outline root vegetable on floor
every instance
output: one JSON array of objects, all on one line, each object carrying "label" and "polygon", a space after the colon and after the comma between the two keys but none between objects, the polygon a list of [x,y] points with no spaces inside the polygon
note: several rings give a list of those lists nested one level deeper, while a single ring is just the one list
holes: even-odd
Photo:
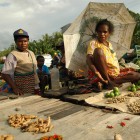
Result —
[{"label": "root vegetable on floor", "polygon": [[119,134],[115,134],[114,139],[115,140],[123,140],[121,135]]}]

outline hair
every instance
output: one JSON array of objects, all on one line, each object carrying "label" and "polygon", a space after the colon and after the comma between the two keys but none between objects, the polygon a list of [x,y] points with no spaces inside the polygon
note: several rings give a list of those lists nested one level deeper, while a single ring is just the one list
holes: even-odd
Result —
[{"label": "hair", "polygon": [[43,59],[45,58],[41,55],[40,55],[39,56],[38,55],[36,59],[37,61],[41,58],[43,58]]},{"label": "hair", "polygon": [[111,22],[106,19],[102,19],[104,20],[100,20],[97,24],[95,28],[95,31],[98,32],[98,30],[101,25],[107,25],[109,29],[109,32],[111,35],[114,31],[114,24],[113,26],[112,22]]},{"label": "hair", "polygon": [[29,41],[29,36],[19,35],[21,36],[14,36],[14,40],[15,42],[20,38],[27,38]]}]

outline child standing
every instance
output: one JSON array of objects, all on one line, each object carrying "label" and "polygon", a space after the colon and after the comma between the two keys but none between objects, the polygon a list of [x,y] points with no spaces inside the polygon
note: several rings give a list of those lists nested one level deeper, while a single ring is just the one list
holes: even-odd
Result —
[{"label": "child standing", "polygon": [[42,96],[44,94],[45,86],[48,85],[49,85],[49,88],[51,88],[51,85],[50,72],[47,66],[45,64],[44,66],[44,61],[45,61],[44,57],[40,55],[41,56],[37,56],[37,65],[38,69],[37,67],[37,73],[40,81],[39,85],[41,90]]}]

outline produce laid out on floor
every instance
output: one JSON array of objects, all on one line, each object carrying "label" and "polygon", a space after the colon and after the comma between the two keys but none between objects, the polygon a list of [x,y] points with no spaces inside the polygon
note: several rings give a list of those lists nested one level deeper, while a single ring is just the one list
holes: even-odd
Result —
[{"label": "produce laid out on floor", "polygon": [[129,113],[134,114],[139,114],[140,112],[140,81],[136,82],[138,83],[126,83],[127,86],[125,88],[119,87],[114,87],[112,90],[103,92],[96,95],[92,97],[90,97],[84,100],[87,102],[87,103],[93,106],[105,107],[106,108],[116,109],[120,111]]},{"label": "produce laid out on floor", "polygon": [[135,92],[140,89],[140,81],[139,81],[135,84],[133,84],[130,86],[128,88],[129,91]]},{"label": "produce laid out on floor", "polygon": [[109,98],[106,103],[106,104],[119,103],[125,102],[128,101],[128,98],[124,96],[119,97]]},{"label": "produce laid out on floor", "polygon": [[114,136],[114,140],[123,140],[120,134],[115,134]]},{"label": "produce laid out on floor", "polygon": [[45,136],[40,139],[41,140],[63,140],[63,137],[60,135],[54,134],[56,135],[50,136]]},{"label": "produce laid out on floor", "polygon": [[[37,116],[33,115],[16,114],[15,114],[14,115],[10,115],[8,121],[9,125],[16,128],[20,128],[22,131],[23,132],[28,132],[39,133],[43,133],[50,132],[53,127],[53,125],[51,123],[51,118],[49,117],[45,119],[39,118]],[[31,119],[37,119],[35,120],[31,121],[33,120]]]},{"label": "produce laid out on floor", "polygon": [[120,95],[120,92],[118,87],[114,87],[113,91],[105,93],[105,97],[108,98],[110,98],[115,97]]},{"label": "produce laid out on floor", "polygon": [[127,106],[130,112],[135,113],[133,114],[137,113],[140,113],[140,99],[133,102],[128,104]]},{"label": "produce laid out on floor", "polygon": [[106,93],[105,92],[105,97],[109,99],[105,102],[108,104],[116,103],[120,103],[124,102],[128,100],[128,98],[124,96],[118,96],[121,95],[121,94],[118,87],[114,87],[113,91]]},{"label": "produce laid out on floor", "polygon": [[7,135],[0,135],[0,140],[14,140],[14,136],[9,134]]},{"label": "produce laid out on floor", "polygon": [[106,102],[107,104],[120,103],[124,102],[127,103],[128,110],[133,113],[140,113],[140,99],[136,99],[135,101],[128,103],[127,102],[129,101],[130,97],[140,97],[140,91],[137,90],[140,90],[140,81],[136,82],[138,83],[133,84],[128,87],[128,94],[127,94],[120,96],[118,95],[122,95],[121,94],[118,87],[114,87],[113,91],[109,92],[111,93],[107,93],[106,92],[105,97],[108,98],[107,102]]}]

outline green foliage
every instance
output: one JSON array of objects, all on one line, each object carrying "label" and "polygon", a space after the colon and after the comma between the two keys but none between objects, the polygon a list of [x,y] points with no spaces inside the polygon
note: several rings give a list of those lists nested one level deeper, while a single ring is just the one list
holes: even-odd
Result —
[{"label": "green foliage", "polygon": [[[52,55],[53,56],[55,52],[58,52],[58,50],[56,50],[56,46],[60,44],[63,40],[63,36],[62,33],[58,32],[56,32],[51,35],[46,34],[42,36],[42,38],[38,40],[34,40],[29,42],[29,49],[35,53],[35,55],[47,54],[48,53]],[[15,44],[11,44],[11,45],[8,49],[4,49],[4,50],[0,52],[0,63],[3,63],[1,57],[6,56],[17,46]]]},{"label": "green foliage", "polygon": [[133,11],[129,11],[132,16],[135,20],[136,21],[136,25],[133,35],[131,44],[132,42],[132,46],[134,44],[140,45],[140,14],[132,12]]},{"label": "green foliage", "polygon": [[[4,50],[0,52],[0,58],[4,56],[6,56],[15,48],[15,44],[11,44],[11,46],[9,48],[5,49]],[[0,61],[1,63],[1,58]]]},{"label": "green foliage", "polygon": [[62,33],[58,32],[53,33],[50,37],[48,34],[43,35],[41,39],[37,40],[37,41],[35,40],[31,42],[29,42],[29,49],[33,51],[36,55],[46,54],[48,53],[52,55],[53,55],[56,50],[56,46],[60,44],[60,43],[63,39]]}]

